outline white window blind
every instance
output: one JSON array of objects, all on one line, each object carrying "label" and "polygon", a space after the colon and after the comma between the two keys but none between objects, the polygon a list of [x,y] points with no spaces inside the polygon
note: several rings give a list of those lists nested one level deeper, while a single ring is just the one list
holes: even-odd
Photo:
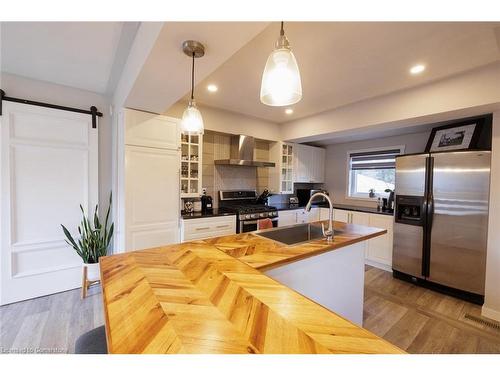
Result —
[{"label": "white window blind", "polygon": [[395,157],[400,154],[400,149],[390,149],[392,150],[387,150],[371,152],[350,153],[350,160],[351,170],[381,169],[395,169]]}]

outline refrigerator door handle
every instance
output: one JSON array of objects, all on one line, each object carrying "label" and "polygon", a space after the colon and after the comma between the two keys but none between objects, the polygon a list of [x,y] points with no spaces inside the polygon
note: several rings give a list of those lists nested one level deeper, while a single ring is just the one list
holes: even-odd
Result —
[{"label": "refrigerator door handle", "polygon": [[422,272],[423,276],[428,277],[430,276],[430,262],[431,240],[431,234],[433,222],[434,210],[433,183],[433,175],[434,159],[432,156],[428,158],[426,181],[426,200],[424,240],[424,244],[423,267]]}]

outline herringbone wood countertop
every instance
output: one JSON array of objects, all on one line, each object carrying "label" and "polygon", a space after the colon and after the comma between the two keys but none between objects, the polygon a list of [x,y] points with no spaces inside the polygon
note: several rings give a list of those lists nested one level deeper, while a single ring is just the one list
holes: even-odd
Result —
[{"label": "herringbone wood countertop", "polygon": [[108,349],[110,353],[403,353],[400,349],[264,275],[260,270],[336,249],[383,234],[384,230],[336,222],[336,228],[344,231],[329,245],[324,239],[289,247],[249,233],[125,253],[101,258],[101,269]]}]

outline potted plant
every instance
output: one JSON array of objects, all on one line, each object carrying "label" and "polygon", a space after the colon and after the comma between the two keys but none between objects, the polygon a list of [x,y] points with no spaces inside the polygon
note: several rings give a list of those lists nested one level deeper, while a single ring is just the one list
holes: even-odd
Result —
[{"label": "potted plant", "polygon": [[98,205],[96,205],[93,217],[93,222],[87,217],[81,204],[80,207],[82,214],[82,219],[81,224],[77,227],[80,237],[75,239],[64,225],[61,226],[66,237],[66,241],[76,252],[83,259],[83,266],[87,269],[86,273],[88,281],[96,281],[100,279],[99,262],[99,258],[106,255],[113,234],[114,226],[114,222],[108,227],[108,223],[112,199],[111,193],[110,195],[109,204],[105,218],[104,224],[99,220],[98,211]]}]

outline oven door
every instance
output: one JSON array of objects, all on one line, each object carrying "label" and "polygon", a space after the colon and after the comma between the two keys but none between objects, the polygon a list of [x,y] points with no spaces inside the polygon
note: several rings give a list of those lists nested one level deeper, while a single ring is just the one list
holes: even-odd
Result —
[{"label": "oven door", "polygon": [[[238,233],[242,233],[255,231],[258,230],[258,220],[246,220],[242,221],[239,221],[238,229]],[[272,223],[273,223],[273,227],[277,227],[278,225],[278,217],[276,217],[271,219]]]}]

